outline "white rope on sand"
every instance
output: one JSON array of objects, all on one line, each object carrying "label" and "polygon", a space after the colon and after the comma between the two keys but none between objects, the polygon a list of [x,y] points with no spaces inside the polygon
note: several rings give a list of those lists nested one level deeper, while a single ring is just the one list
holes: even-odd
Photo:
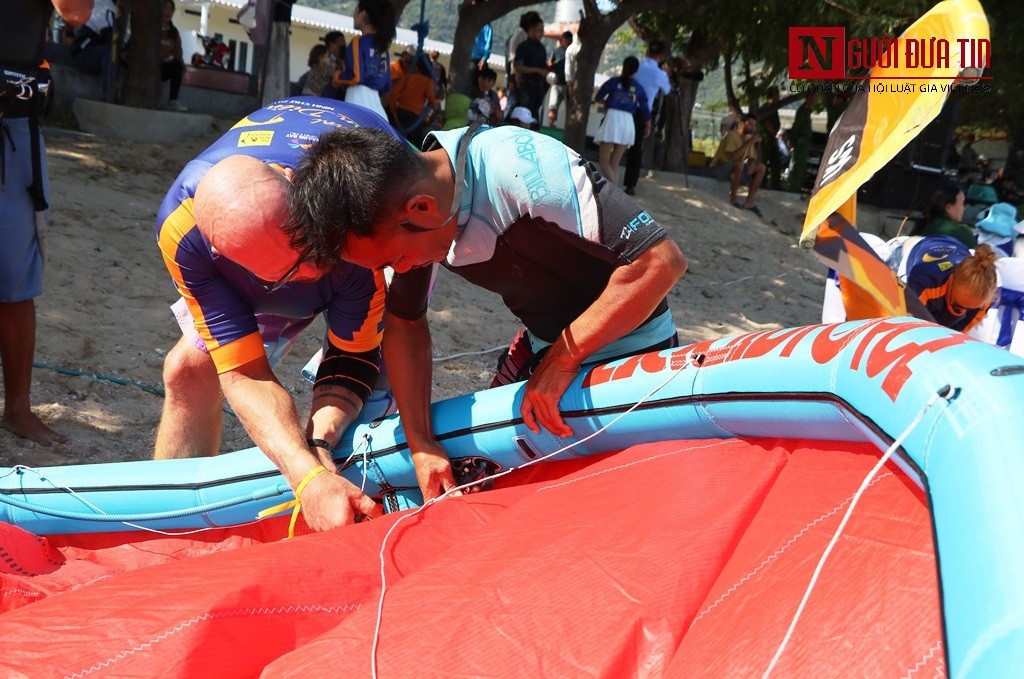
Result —
[{"label": "white rope on sand", "polygon": [[502,345],[493,348],[475,351],[463,352],[441,357],[436,357],[432,359],[434,363],[438,363],[468,356],[482,355],[506,349],[508,345]]}]

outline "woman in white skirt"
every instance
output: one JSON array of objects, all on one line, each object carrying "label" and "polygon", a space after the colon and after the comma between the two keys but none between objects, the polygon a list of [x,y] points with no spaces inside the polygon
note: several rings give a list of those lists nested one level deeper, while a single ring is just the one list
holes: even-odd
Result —
[{"label": "woman in white skirt", "polygon": [[599,90],[596,96],[596,102],[605,104],[605,116],[595,141],[599,143],[599,164],[601,173],[608,181],[618,185],[619,181],[618,170],[623,154],[635,141],[636,131],[634,121],[634,113],[639,110],[642,114],[645,121],[644,138],[650,133],[651,113],[643,87],[632,77],[638,70],[639,62],[636,57],[631,56],[624,59],[620,77],[607,80]]},{"label": "woman in white skirt", "polygon": [[354,27],[361,31],[362,35],[353,38],[347,45],[344,71],[335,74],[333,83],[335,87],[347,87],[345,101],[363,106],[377,113],[387,121],[387,117],[381,98],[391,87],[389,48],[396,34],[396,17],[393,5],[389,0],[359,0],[353,18]]}]

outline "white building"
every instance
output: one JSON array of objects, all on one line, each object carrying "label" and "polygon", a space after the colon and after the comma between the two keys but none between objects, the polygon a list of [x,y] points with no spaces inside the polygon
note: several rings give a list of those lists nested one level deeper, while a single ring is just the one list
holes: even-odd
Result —
[{"label": "white building", "polygon": [[[173,22],[182,36],[185,61],[189,63],[193,52],[202,52],[202,47],[194,37],[196,32],[207,36],[218,35],[234,49],[234,69],[254,74],[258,67],[254,47],[245,31],[236,18],[237,13],[246,3],[241,0],[180,0]],[[360,33],[354,29],[352,17],[333,13],[296,4],[292,9],[292,21],[290,34],[289,75],[293,83],[307,70],[307,60],[310,49],[328,32],[337,30],[345,34],[346,41]],[[407,46],[416,46],[419,38],[413,30],[399,28],[391,51],[397,55]],[[451,44],[427,38],[424,45],[425,51],[435,50],[440,53],[439,61],[447,67],[452,50]],[[504,59],[499,55],[491,57],[489,64],[497,71],[504,73]]]}]

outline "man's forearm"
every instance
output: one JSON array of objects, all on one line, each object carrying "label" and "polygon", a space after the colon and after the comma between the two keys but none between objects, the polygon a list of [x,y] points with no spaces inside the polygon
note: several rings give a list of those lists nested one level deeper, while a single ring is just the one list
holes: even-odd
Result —
[{"label": "man's forearm", "polygon": [[322,439],[335,446],[342,435],[358,416],[363,406],[363,400],[349,389],[335,385],[327,385],[314,389],[309,422],[307,424],[306,433],[309,438]]},{"label": "man's forearm", "polygon": [[658,243],[632,263],[616,270],[602,294],[560,335],[545,357],[566,367],[577,367],[593,354],[637,328],[654,310],[686,269],[686,259],[674,242],[666,238]]},{"label": "man's forearm", "polygon": [[411,321],[398,318],[390,314],[386,314],[384,349],[385,363],[407,440],[413,446],[433,438],[430,410],[432,377],[432,349],[428,322],[426,317]]},{"label": "man's forearm", "polygon": [[229,403],[253,441],[281,471],[293,489],[311,468],[321,464],[308,448],[293,400],[286,390],[279,384],[267,365],[265,370],[248,363],[240,368],[221,375],[221,386]]}]

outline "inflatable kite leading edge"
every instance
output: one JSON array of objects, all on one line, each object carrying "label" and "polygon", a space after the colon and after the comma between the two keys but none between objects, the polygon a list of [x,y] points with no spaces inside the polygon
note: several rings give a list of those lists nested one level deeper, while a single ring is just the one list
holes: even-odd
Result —
[{"label": "inflatable kite leading edge", "polygon": [[[665,559],[653,573],[649,557],[623,572],[646,572],[648,584],[680,567],[668,590],[676,614],[659,610],[656,626],[627,644],[631,660],[658,676],[673,667],[717,667],[726,672],[762,673],[768,658],[749,641],[763,636],[773,651],[823,547],[819,543],[763,594],[723,607],[708,604],[748,586],[752,577],[807,532],[799,529],[779,547],[769,547],[785,535],[780,522],[836,479],[863,478],[866,466],[853,473],[843,460],[866,445],[877,453],[905,435],[894,461],[921,499],[909,501],[923,512],[922,540],[895,553],[897,589],[924,587],[908,601],[873,589],[889,581],[862,556],[843,563],[868,569],[853,579],[870,589],[848,600],[851,584],[819,603],[827,612],[816,663],[792,665],[787,672],[836,667],[834,616],[873,600],[871,611],[858,613],[857,623],[875,627],[888,616],[897,616],[897,632],[928,621],[928,608],[941,606],[941,639],[914,650],[921,662],[944,661],[955,676],[1001,676],[1024,662],[1024,464],[1016,418],[1024,396],[1024,360],[931,323],[887,319],[762,332],[712,341],[601,365],[580,376],[561,401],[561,409],[579,439],[612,426],[538,467],[559,472],[539,472],[541,484],[485,492],[433,505],[397,534],[391,547],[407,559],[392,601],[402,615],[392,617],[385,599],[382,644],[406,622],[411,655],[442,611],[417,608],[445,583],[493,551],[493,563],[435,603],[480,638],[512,634],[509,619],[477,620],[472,609],[501,590],[530,598],[545,588],[534,564],[478,591],[473,586],[538,548],[554,599],[565,594],[582,562],[610,573],[607,559],[628,558],[604,537],[636,542],[649,532],[652,548]],[[126,617],[125,629],[137,629],[141,617],[156,626],[142,653],[154,652],[163,623],[147,603],[164,585],[190,588],[183,606],[231,595],[241,605],[247,593],[267,587],[271,598],[306,592],[321,607],[345,618],[310,630],[264,646],[258,659],[273,677],[313,671],[319,650],[341,643],[331,633],[366,644],[380,586],[376,560],[383,534],[401,513],[348,528],[126,573],[29,603],[0,616],[7,667],[41,651],[29,641],[41,628],[67,658],[66,633],[91,654],[104,644],[82,637],[82,613],[98,605],[95,616]],[[30,470],[8,469],[0,481],[0,520],[40,536],[41,574],[69,568],[57,547],[75,540],[104,542],[103,531],[125,531],[125,521],[167,531],[254,522],[257,512],[292,496],[262,452],[252,449],[205,460],[152,461]],[[570,442],[527,430],[518,414],[522,385],[512,385],[434,404],[435,429],[464,480],[477,480],[555,452]],[[397,416],[373,419],[368,413],[334,451],[347,476],[396,511],[417,505],[420,498]],[[620,607],[583,613],[543,609],[555,647],[569,649],[607,614],[608,634],[621,634]],[[766,615],[772,629],[730,629],[730,650],[697,658],[689,639],[709,624],[707,608],[748,621]],[[730,585],[721,580],[753,539],[766,539],[761,563]],[[360,590],[365,609],[352,614],[333,590],[306,586],[320,573],[345,591]],[[35,583],[8,548],[2,594]],[[820,467],[815,481],[799,481],[783,496],[777,487],[798,470],[797,459]],[[857,647],[848,671],[867,670],[865,652],[883,654],[891,644],[870,636],[867,650]],[[186,648],[164,645],[165,652],[192,669],[206,638]],[[173,626],[214,624],[217,616],[203,607],[180,614]],[[717,448],[729,440],[759,449],[757,469],[736,467],[749,451]],[[550,658],[521,667],[526,674],[570,671]],[[901,518],[880,534],[855,538],[879,548],[895,538],[886,531],[913,521]],[[414,658],[382,652],[378,662],[399,669]],[[933,533],[935,557],[922,572],[908,567],[929,549]],[[881,507],[897,507],[906,491],[890,489]],[[350,660],[354,671],[366,671],[369,650]],[[276,554],[265,571],[244,559]],[[787,457],[765,442],[816,441],[786,445]],[[600,588],[587,580],[580,597],[596,597]],[[609,513],[605,495],[628,497]],[[568,536],[589,520],[594,523],[571,544]],[[643,640],[648,633],[669,647],[652,649]],[[592,672],[615,675],[613,658]],[[238,666],[218,656],[218,671]],[[427,545],[414,559],[402,551]],[[502,654],[482,651],[481,664]],[[587,622],[574,632],[569,618]],[[644,464],[649,474],[629,477]],[[266,523],[280,537],[281,523]],[[401,609],[407,587],[410,610]],[[269,611],[295,611],[282,604]]]}]

